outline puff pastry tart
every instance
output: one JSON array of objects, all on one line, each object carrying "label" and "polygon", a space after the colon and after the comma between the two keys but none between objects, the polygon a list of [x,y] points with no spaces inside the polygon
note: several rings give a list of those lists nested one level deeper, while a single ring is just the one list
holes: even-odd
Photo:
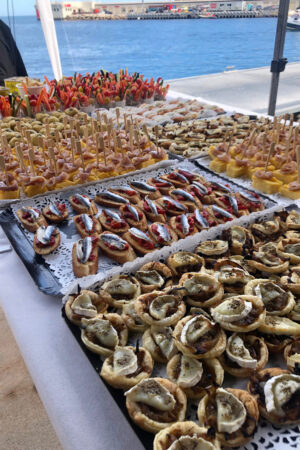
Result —
[{"label": "puff pastry tart", "polygon": [[167,374],[169,379],[177,384],[184,391],[188,398],[195,399],[199,399],[212,390],[214,390],[216,386],[221,386],[224,378],[224,371],[220,363],[217,358],[214,358],[201,361],[183,354],[178,353],[167,363]]},{"label": "puff pastry tart", "polygon": [[259,297],[263,302],[266,308],[267,314],[273,315],[284,316],[288,314],[295,306],[295,302],[293,294],[290,292],[283,286],[268,279],[256,279],[250,281],[245,287],[245,295],[255,295]]},{"label": "puff pastry tart", "polygon": [[127,347],[122,347],[116,346],[114,353],[106,358],[102,366],[100,374],[103,379],[111,386],[117,389],[122,389],[126,390],[136,385],[142,380],[149,378],[151,376],[153,368],[153,361],[149,352],[143,348],[135,348],[131,346]]},{"label": "puff pastry tart", "polygon": [[229,249],[228,242],[223,240],[208,240],[200,243],[195,250],[197,254],[203,257],[210,258],[214,257],[215,258],[219,258],[223,256],[227,255]]},{"label": "puff pastry tart", "polygon": [[99,294],[102,299],[111,306],[117,308],[122,308],[124,304],[127,304],[132,301],[139,296],[141,292],[140,285],[136,278],[132,276],[123,274],[125,275],[119,275],[114,277],[110,280],[105,282],[101,287],[99,291]]},{"label": "puff pastry tart", "polygon": [[300,230],[300,216],[298,212],[294,210],[290,212],[286,219],[286,225],[288,230]]},{"label": "puff pastry tart", "polygon": [[79,194],[75,194],[71,196],[70,195],[69,200],[71,205],[74,210],[80,214],[86,213],[87,214],[93,215],[97,214],[98,210],[98,209],[94,201],[91,200],[87,195]]},{"label": "puff pastry tart", "polygon": [[223,286],[225,292],[240,294],[243,294],[245,285],[253,278],[243,266],[231,259],[223,258],[218,260],[214,266],[214,275]]},{"label": "puff pastry tart", "polygon": [[295,369],[299,369],[300,365],[300,338],[297,338],[285,347],[284,352],[284,356],[287,366],[289,370],[294,371]]},{"label": "puff pastry tart", "polygon": [[292,374],[288,371],[280,368],[268,368],[257,372],[252,376],[248,385],[248,389],[251,394],[256,396],[259,408],[260,414],[270,422],[275,425],[281,426],[286,425],[296,424],[300,423],[300,410],[299,406],[300,396],[300,376]]},{"label": "puff pastry tart", "polygon": [[235,333],[228,338],[225,352],[219,357],[219,359],[225,371],[233,376],[241,378],[248,377],[256,371],[264,368],[268,361],[268,349],[263,339],[249,334],[239,334]]},{"label": "puff pastry tart", "polygon": [[34,236],[33,245],[34,252],[40,255],[47,255],[54,251],[58,247],[60,243],[60,234],[58,229],[55,226],[52,225],[48,226],[42,226],[38,228]]},{"label": "puff pastry tart", "polygon": [[286,260],[278,256],[276,249],[276,244],[273,242],[268,242],[257,247],[256,251],[253,252],[252,259],[247,262],[253,268],[262,272],[271,273],[283,273],[288,269],[289,265],[289,261]]},{"label": "puff pastry tart", "polygon": [[130,301],[130,302],[123,305],[122,313],[121,316],[129,330],[135,331],[138,332],[144,332],[148,327],[137,314],[135,310],[134,301]]},{"label": "puff pastry tart", "polygon": [[51,222],[55,223],[59,223],[67,219],[68,215],[69,214],[65,204],[63,203],[55,202],[57,203],[51,203],[45,207],[43,209],[43,215]]},{"label": "puff pastry tart", "polygon": [[168,427],[156,434],[153,446],[153,450],[200,450],[220,450],[220,445],[216,438],[211,437],[206,428],[200,427],[194,422],[190,421],[185,421],[183,422],[178,422]]},{"label": "puff pastry tart", "polygon": [[273,218],[273,219],[265,221],[265,222],[258,223],[254,223],[250,226],[250,230],[252,234],[253,234],[257,241],[265,241],[269,239],[273,239],[272,240],[281,234],[280,224],[280,220],[277,218]]},{"label": "puff pastry tart", "polygon": [[126,221],[131,227],[135,227],[141,229],[142,231],[146,231],[148,229],[148,225],[146,217],[142,210],[130,204],[128,204],[120,206],[120,211],[122,215]]},{"label": "puff pastry tart", "polygon": [[160,327],[152,326],[144,332],[142,340],[143,346],[145,348],[150,352],[154,361],[161,363],[165,363],[175,355],[178,351],[172,336],[173,330],[171,327]]},{"label": "puff pastry tart", "polygon": [[257,403],[254,397],[246,391],[238,389],[226,388],[228,389],[218,388],[213,395],[207,395],[200,400],[197,413],[200,425],[214,429],[216,432],[216,438],[220,441],[221,445],[231,448],[242,446],[249,442],[252,438],[255,432],[259,417],[259,411]]},{"label": "puff pastry tart", "polygon": [[226,347],[226,337],[225,332],[221,329],[219,325],[213,322],[203,315],[197,315],[195,316],[191,315],[185,317],[178,322],[174,330],[173,335],[177,348],[184,354],[193,358],[200,359],[210,359],[222,354]]},{"label": "puff pastry tart", "polygon": [[65,305],[65,311],[68,318],[71,322],[79,326],[81,325],[81,319],[84,318],[88,319],[93,318],[107,310],[108,305],[98,294],[88,290],[83,290],[77,294],[70,295]]},{"label": "puff pastry tart", "polygon": [[90,319],[82,319],[81,324],[81,338],[84,344],[93,352],[106,357],[112,354],[117,346],[125,346],[128,338],[128,330],[125,323],[119,314],[115,313],[110,313],[103,315]]},{"label": "puff pastry tart", "polygon": [[167,264],[171,271],[174,276],[181,277],[182,274],[189,272],[196,272],[200,271],[203,266],[204,268],[204,259],[196,254],[189,252],[183,251],[181,252],[177,252],[170,255],[167,260]]},{"label": "puff pastry tart", "polygon": [[186,407],[186,397],[182,390],[174,383],[164,378],[150,378],[142,381],[125,393],[126,399],[126,406],[131,419],[141,428],[152,433],[156,433],[174,423],[185,419]]},{"label": "puff pastry tart", "polygon": [[73,220],[77,231],[83,239],[84,238],[90,236],[94,236],[101,233],[102,229],[101,225],[95,217],[91,215],[85,214],[81,214],[74,217]]},{"label": "puff pastry tart", "polygon": [[299,295],[300,293],[300,266],[290,266],[288,275],[283,275],[280,280],[282,284],[294,294]]},{"label": "puff pastry tart", "polygon": [[116,212],[106,208],[104,208],[100,214],[98,219],[103,228],[109,231],[117,234],[121,234],[125,232],[129,229],[129,226],[123,217],[121,217],[119,213]]},{"label": "puff pastry tart", "polygon": [[300,335],[300,324],[297,323],[288,318],[274,315],[267,315],[264,322],[260,324],[259,328],[259,332],[267,334],[271,334],[287,336],[295,336]]},{"label": "puff pastry tart", "polygon": [[186,309],[185,303],[183,301],[180,291],[178,291],[174,294],[167,289],[162,291],[155,291],[141,295],[135,299],[135,308],[137,313],[144,322],[149,325],[153,325],[163,327],[173,325],[184,316]]},{"label": "puff pastry tart", "polygon": [[300,322],[300,299],[298,298],[297,297],[295,305],[293,309],[290,313],[288,317],[292,320],[296,322]]},{"label": "puff pastry tart", "polygon": [[18,218],[26,230],[33,233],[33,232],[37,231],[38,228],[44,226],[45,228],[48,224],[44,217],[38,209],[31,207],[25,207],[25,206],[20,209],[18,209],[16,213]]},{"label": "puff pastry tart", "polygon": [[210,307],[216,304],[222,300],[224,292],[223,286],[214,276],[204,273],[191,272],[183,275],[179,281],[179,285],[185,289],[185,301],[189,304],[193,306],[204,307]]},{"label": "puff pastry tart", "polygon": [[287,259],[293,264],[300,264],[300,239],[282,239],[277,245],[277,252],[279,256],[283,259]]},{"label": "puff pastry tart", "polygon": [[237,296],[234,296],[224,301],[214,308],[211,308],[211,314],[214,320],[222,326],[225,330],[237,332],[249,332],[254,330],[264,323],[266,315],[265,307],[262,301],[258,297],[250,295],[241,295]]},{"label": "puff pastry tart", "polygon": [[230,243],[230,250],[231,254],[236,255],[243,255],[244,248],[247,246],[248,247],[253,245],[254,239],[250,231],[244,227],[238,226],[232,226],[231,228],[223,232],[224,240],[228,240]]},{"label": "puff pastry tart", "polygon": [[142,266],[135,274],[136,279],[139,281],[141,288],[142,293],[152,292],[154,290],[158,290],[163,289],[172,285],[172,274],[169,268],[164,264],[159,262],[153,261],[155,262],[150,262]]},{"label": "puff pastry tart", "polygon": [[130,261],[135,261],[136,255],[133,249],[129,244],[129,243],[116,234],[106,231],[101,233],[99,237],[98,244],[101,249],[105,255],[121,264]]}]

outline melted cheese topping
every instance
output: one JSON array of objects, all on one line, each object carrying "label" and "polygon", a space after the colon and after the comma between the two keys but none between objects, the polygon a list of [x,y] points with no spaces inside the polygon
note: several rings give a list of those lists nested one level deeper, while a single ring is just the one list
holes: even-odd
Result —
[{"label": "melted cheese topping", "polygon": [[213,324],[210,320],[205,317],[201,315],[192,318],[185,324],[181,332],[181,336],[180,338],[183,344],[187,345],[191,345],[197,341],[206,333],[212,328]]},{"label": "melted cheese topping", "polygon": [[115,351],[113,355],[113,370],[115,374],[121,376],[121,375],[125,376],[134,373],[138,368],[137,356],[131,348],[121,347],[116,347]]},{"label": "melted cheese topping", "polygon": [[176,267],[184,265],[194,265],[199,263],[199,258],[197,258],[197,255],[185,252],[178,252],[173,255],[172,261],[174,266]]},{"label": "melted cheese topping", "polygon": [[201,437],[200,438],[196,435],[192,436],[182,436],[172,443],[172,445],[166,450],[214,450],[215,446]]},{"label": "melted cheese topping", "polygon": [[175,307],[177,304],[177,300],[175,296],[169,295],[160,295],[162,296],[157,296],[151,303],[149,307],[149,312],[151,316],[155,319],[160,320],[164,319],[167,315],[170,308]]},{"label": "melted cheese topping", "polygon": [[211,241],[205,241],[199,244],[200,245],[196,248],[199,252],[208,256],[211,255],[217,255],[225,253],[228,249],[228,242],[220,240],[213,240]]},{"label": "melted cheese topping", "polygon": [[160,383],[154,379],[148,379],[142,381],[132,388],[125,393],[127,399],[133,402],[145,404],[161,411],[172,411],[176,405],[176,401],[173,395]]},{"label": "melted cheese topping", "polygon": [[252,358],[248,349],[247,349],[243,340],[240,336],[235,334],[230,336],[227,342],[226,351],[228,358],[237,363],[240,367],[254,369],[255,371],[257,364],[257,359]]},{"label": "melted cheese topping", "polygon": [[264,384],[264,389],[266,408],[269,413],[273,413],[281,417],[285,417],[285,413],[282,408],[291,398],[293,394],[300,390],[300,376],[291,374],[282,374],[271,378]]},{"label": "melted cheese topping", "polygon": [[174,343],[172,336],[172,328],[170,327],[159,328],[157,327],[151,327],[151,332],[153,339],[156,344],[160,349],[163,355],[166,359],[170,359],[177,351],[177,349]]},{"label": "melted cheese topping", "polygon": [[95,317],[97,314],[97,310],[95,306],[93,304],[90,296],[86,293],[82,293],[76,297],[71,306],[72,311],[76,314],[86,317]]},{"label": "melted cheese topping", "polygon": [[92,333],[103,347],[112,348],[116,347],[119,341],[118,334],[116,330],[108,320],[98,319],[92,322],[87,324],[86,329],[86,333]]},{"label": "melted cheese topping", "polygon": [[114,279],[116,280],[112,280],[106,284],[105,289],[113,298],[116,295],[120,296],[121,295],[125,295],[127,300],[130,295],[133,298],[135,294],[137,289],[136,285],[129,280],[127,279]]},{"label": "melted cheese topping", "polygon": [[284,252],[295,255],[296,256],[300,256],[300,243],[297,243],[293,244],[288,244],[284,246]]},{"label": "melted cheese topping", "polygon": [[141,318],[137,315],[134,304],[134,301],[132,301],[124,305],[123,306],[123,313],[126,315],[130,316],[134,321],[136,325],[144,325],[144,323]]},{"label": "melted cheese topping", "polygon": [[213,287],[216,291],[217,287],[217,283],[215,279],[204,274],[203,275],[199,274],[200,275],[194,275],[190,278],[186,280],[185,281],[183,285],[189,295],[196,295],[201,293],[202,292],[206,292],[208,291]]},{"label": "melted cheese topping", "polygon": [[217,426],[219,432],[229,433],[233,433],[241,428],[245,421],[247,413],[244,404],[235,396],[231,393],[222,388],[218,388],[216,396],[217,410]]},{"label": "melted cheese topping", "polygon": [[135,273],[136,278],[144,284],[147,285],[153,285],[158,287],[159,288],[163,286],[164,282],[164,280],[162,276],[155,270],[151,270],[147,271],[139,271]]},{"label": "melted cheese topping", "polygon": [[252,303],[240,298],[236,296],[224,301],[216,307],[211,309],[211,313],[213,317],[216,322],[234,322],[246,316],[251,312],[252,308]]},{"label": "melted cheese topping", "polygon": [[186,388],[194,386],[200,381],[202,377],[203,371],[202,363],[197,360],[184,355],[182,355],[180,365],[180,371],[179,375],[177,379],[177,384],[182,388]]}]

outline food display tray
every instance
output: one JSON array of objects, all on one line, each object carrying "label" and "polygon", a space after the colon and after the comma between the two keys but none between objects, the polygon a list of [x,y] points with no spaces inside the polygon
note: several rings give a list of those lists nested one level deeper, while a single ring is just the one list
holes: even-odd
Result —
[{"label": "food display tray", "polygon": [[[288,450],[300,447],[300,430],[299,426],[293,426],[289,428],[283,427],[279,428],[274,426],[260,418],[259,427],[253,439],[245,446],[239,447],[240,450],[267,450],[271,449]],[[220,236],[223,229],[230,228],[230,223],[228,223],[207,231],[203,231],[201,236],[187,238],[181,242],[177,249],[167,248],[159,255],[152,257],[152,261],[159,261],[164,262],[171,253],[180,250],[192,251],[202,241],[209,239],[216,239]],[[108,385],[99,375],[99,382],[104,384],[117,404],[141,442],[145,449],[149,450],[153,448],[153,443],[154,435],[139,428],[135,424],[130,418],[127,411],[123,391],[115,389]],[[62,316],[77,342],[98,374],[102,366],[102,360],[99,355],[90,352],[81,340],[80,328],[70,322],[66,315],[63,306],[62,311]],[[285,207],[278,205],[270,209],[237,219],[240,226],[246,226],[252,223],[257,219],[266,220],[272,218],[275,212],[295,209],[299,211],[295,204]],[[243,379],[237,379],[225,373],[224,388],[228,387],[242,389],[246,389],[247,380]],[[189,405],[187,409],[186,420],[191,420],[198,421],[196,416],[199,400],[194,402],[189,400]],[[80,284],[81,288],[89,289],[96,292],[103,283],[108,277],[98,277],[98,279],[89,284],[89,283]],[[115,275],[124,274],[131,274],[138,270],[145,261],[135,261],[129,271],[122,268],[115,272]],[[284,363],[282,355],[271,355],[267,368],[271,360],[271,366],[284,367]],[[157,376],[166,377],[165,369],[163,365],[155,363],[154,370],[152,376]],[[141,335],[134,333],[129,339],[128,345],[134,345],[140,339]],[[76,292],[79,284],[73,286],[63,299],[63,303],[67,302],[68,295]]]},{"label": "food display tray", "polygon": [[[83,283],[86,278],[89,283],[95,275],[78,279],[73,275],[71,254],[73,245],[80,237],[76,231],[72,218],[73,214],[68,199],[69,195],[75,193],[83,193],[93,198],[97,192],[106,190],[112,185],[128,183],[132,180],[145,181],[151,177],[160,176],[179,168],[197,172],[204,176],[209,181],[224,181],[219,177],[199,168],[191,162],[180,162],[173,160],[163,167],[145,172],[132,174],[122,178],[108,181],[104,181],[88,186],[75,188],[71,191],[46,194],[11,205],[0,217],[0,222],[12,245],[27,268],[30,274],[41,291],[50,295],[60,295],[65,293],[71,284]],[[32,246],[34,235],[23,228],[16,215],[16,211],[22,206],[33,206],[41,211],[49,202],[65,202],[70,214],[68,219],[57,226],[61,234],[61,244],[52,254],[43,257],[35,255]],[[101,254],[99,258],[98,275],[103,276],[112,274],[116,269],[120,268],[120,264]],[[135,260],[144,262],[152,259],[152,255],[160,254],[162,248]],[[266,209],[275,205],[277,203],[261,195]],[[240,191],[239,186],[232,182],[230,184],[233,192]],[[123,265],[125,270],[131,268],[133,262],[128,262]],[[172,244],[172,248],[182,242],[182,239]],[[231,224],[235,223],[240,219],[234,219]],[[220,229],[221,224],[214,228]]]}]

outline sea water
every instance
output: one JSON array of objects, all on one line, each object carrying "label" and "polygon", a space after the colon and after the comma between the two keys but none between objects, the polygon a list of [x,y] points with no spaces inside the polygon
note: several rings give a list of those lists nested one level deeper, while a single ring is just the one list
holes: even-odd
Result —
[{"label": "sea water", "polygon": [[[149,76],[171,79],[225,71],[229,65],[238,70],[269,65],[272,59],[277,19],[271,18],[254,19],[178,20],[120,21],[55,21],[62,64],[63,73],[68,76],[76,72],[92,72],[100,68],[115,72],[126,66],[130,72],[136,71]],[[15,37],[29,74],[34,77],[53,76],[40,22],[34,17],[15,17]],[[300,33],[287,31],[284,55],[290,62],[300,60]]]}]

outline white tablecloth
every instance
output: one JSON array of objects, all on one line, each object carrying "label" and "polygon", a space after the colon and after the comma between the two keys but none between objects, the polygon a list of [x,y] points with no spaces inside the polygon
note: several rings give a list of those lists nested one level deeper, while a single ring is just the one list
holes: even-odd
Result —
[{"label": "white tablecloth", "polygon": [[[139,450],[143,447],[100,379],[94,370],[61,317],[61,304],[60,299],[47,296],[43,294],[38,290],[24,266],[14,251],[0,254],[0,299],[3,309],[33,380],[56,432],[64,448],[75,450]],[[3,232],[0,227],[0,243],[3,238]]]}]

